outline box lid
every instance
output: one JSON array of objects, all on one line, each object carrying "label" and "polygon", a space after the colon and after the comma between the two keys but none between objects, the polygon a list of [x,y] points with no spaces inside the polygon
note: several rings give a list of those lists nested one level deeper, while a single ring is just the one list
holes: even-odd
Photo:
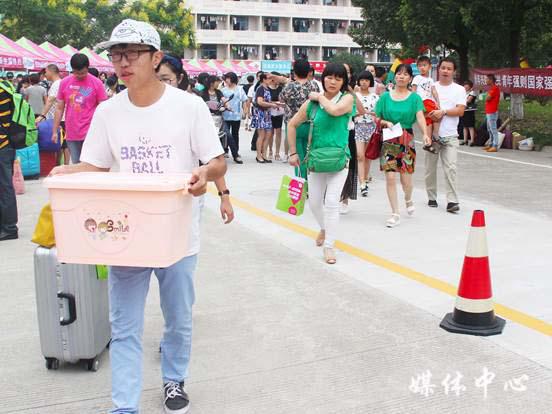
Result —
[{"label": "box lid", "polygon": [[50,189],[75,189],[96,190],[137,191],[153,191],[158,192],[183,190],[187,189],[191,174],[178,173],[172,174],[159,174],[155,175],[112,172],[83,172],[81,173],[58,175],[48,177],[43,181],[44,186]]}]

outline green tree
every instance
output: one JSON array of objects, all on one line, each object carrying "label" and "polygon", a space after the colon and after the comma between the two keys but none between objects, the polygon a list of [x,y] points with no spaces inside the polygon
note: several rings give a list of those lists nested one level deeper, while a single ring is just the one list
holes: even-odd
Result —
[{"label": "green tree", "polygon": [[428,45],[435,51],[443,48],[457,56],[460,64],[460,77],[467,78],[469,71],[469,63],[491,67],[518,66],[520,56],[529,55],[536,49],[545,53],[552,48],[552,40],[550,34],[552,0],[472,0],[468,2],[457,0],[442,0],[438,2],[427,0],[392,0],[385,2],[374,2],[367,0],[353,0],[354,5],[361,7],[365,23],[361,29],[352,30],[350,34],[356,42],[365,47],[395,47],[399,43],[404,49],[415,50],[422,44]]},{"label": "green tree", "polygon": [[126,0],[118,0],[114,1],[104,0],[86,0],[82,7],[85,14],[85,23],[83,29],[83,34],[79,40],[79,46],[83,47],[88,46],[92,47],[98,43],[109,38],[114,27],[118,24],[125,18],[123,12],[126,5]]},{"label": "green tree", "polygon": [[160,33],[162,48],[181,57],[185,48],[195,48],[195,43],[194,20],[190,9],[185,7],[185,2],[181,0],[138,0],[130,4],[125,10],[125,14],[130,17],[135,19],[149,22],[157,28]]},{"label": "green tree", "polygon": [[0,0],[0,9],[3,17],[0,23],[0,32],[14,40],[24,36],[38,43],[47,40],[59,45],[73,42],[81,34],[85,15],[81,8],[81,3],[76,0]]},{"label": "green tree", "polygon": [[366,64],[363,57],[358,55],[351,54],[347,52],[342,52],[333,56],[329,61],[335,63],[347,64],[350,66],[352,73],[357,74],[364,70],[366,66]]}]

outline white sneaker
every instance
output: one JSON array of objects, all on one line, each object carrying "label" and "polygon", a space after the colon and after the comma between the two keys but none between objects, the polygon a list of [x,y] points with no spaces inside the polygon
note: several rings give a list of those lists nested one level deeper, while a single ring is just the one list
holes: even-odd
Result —
[{"label": "white sneaker", "polygon": [[339,208],[339,213],[343,215],[344,215],[348,214],[349,210],[349,205],[342,202],[341,201]]}]

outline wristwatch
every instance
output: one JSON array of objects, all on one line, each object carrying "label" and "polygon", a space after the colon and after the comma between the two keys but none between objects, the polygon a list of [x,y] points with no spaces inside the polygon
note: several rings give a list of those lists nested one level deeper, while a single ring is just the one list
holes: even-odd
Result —
[{"label": "wristwatch", "polygon": [[230,193],[229,189],[225,189],[227,190],[219,191],[218,194],[221,198],[224,195],[230,195]]}]

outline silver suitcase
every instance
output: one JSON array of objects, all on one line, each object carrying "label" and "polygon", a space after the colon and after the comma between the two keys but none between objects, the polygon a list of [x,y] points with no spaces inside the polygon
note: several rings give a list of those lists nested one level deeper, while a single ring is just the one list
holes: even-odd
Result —
[{"label": "silver suitcase", "polygon": [[48,369],[58,369],[60,361],[75,363],[83,359],[86,369],[96,371],[99,366],[99,356],[109,344],[110,334],[108,295],[107,280],[98,280],[96,266],[79,264],[60,264],[57,259],[57,250],[38,247],[35,252],[34,263],[36,298],[41,348]]}]

